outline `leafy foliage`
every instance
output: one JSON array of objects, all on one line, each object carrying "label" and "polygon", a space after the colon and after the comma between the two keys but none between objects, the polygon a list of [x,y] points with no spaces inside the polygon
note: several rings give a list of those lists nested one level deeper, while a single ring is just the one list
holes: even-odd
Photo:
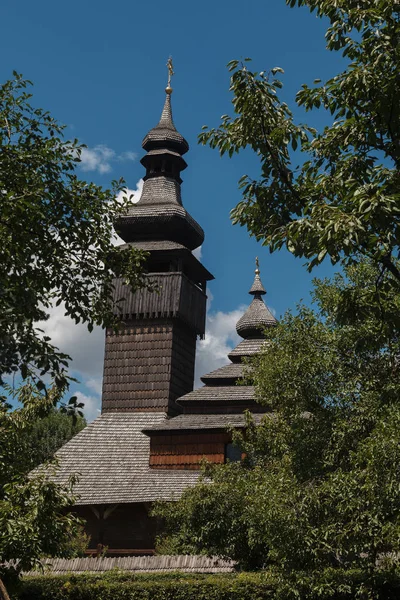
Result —
[{"label": "leafy foliage", "polygon": [[14,463],[20,458],[22,471],[30,471],[45,462],[52,459],[56,451],[86,426],[86,421],[83,417],[69,414],[55,409],[51,409],[49,414],[32,421],[24,430],[18,451],[18,455],[15,456]]},{"label": "leafy foliage", "polygon": [[[142,266],[145,255],[130,247],[116,249],[112,242],[113,222],[131,206],[130,198],[117,199],[117,194],[125,190],[122,180],[113,182],[109,190],[81,180],[75,175],[82,149],[77,140],[67,141],[63,139],[64,128],[48,112],[31,105],[30,83],[14,72],[14,78],[0,86],[0,383],[3,393],[0,397],[0,575],[14,571],[18,573],[40,563],[42,555],[67,555],[79,530],[79,521],[68,510],[75,500],[72,492],[73,478],[64,486],[55,485],[53,475],[56,465],[28,474],[41,461],[50,458],[58,444],[69,438],[83,424],[79,414],[83,405],[73,397],[66,406],[63,398],[70,381],[67,371],[69,357],[57,349],[38,327],[37,323],[48,319],[50,307],[63,305],[66,314],[77,323],[86,323],[90,332],[95,325],[116,326],[118,301],[113,295],[115,277],[122,277],[135,290],[145,283]],[[15,390],[8,382],[8,377],[17,373],[23,383]],[[74,417],[54,413],[54,407],[60,405]],[[12,395],[19,403],[14,411],[7,401]],[[45,429],[59,432],[49,442]]]},{"label": "leafy foliage", "polygon": [[173,600],[187,600],[191,599],[202,600],[249,600],[256,597],[262,600],[272,597],[272,586],[269,578],[249,575],[236,575],[232,574],[210,575],[177,573],[155,574],[133,574],[127,573],[109,572],[99,575],[94,575],[51,577],[30,577],[23,581],[20,592],[16,595],[19,600],[40,598],[42,600],[74,599],[78,597],[84,600],[89,600],[101,598],[105,600],[117,600],[121,598],[135,600],[150,600],[154,599]]},{"label": "leafy foliage", "polygon": [[[330,586],[334,577],[322,583],[313,574],[332,568],[334,573],[357,566],[363,574],[355,593],[359,598],[381,598],[376,579],[383,562],[396,563],[400,547],[399,428],[399,306],[400,116],[398,99],[400,88],[400,6],[395,0],[287,0],[288,6],[305,6],[330,21],[326,36],[328,50],[341,51],[348,63],[344,71],[326,82],[315,80],[313,86],[302,85],[295,102],[306,111],[322,110],[331,123],[320,132],[305,124],[296,124],[289,106],[280,99],[282,68],[276,67],[267,72],[249,71],[248,59],[229,63],[235,116],[224,115],[219,129],[204,128],[199,141],[230,155],[250,147],[260,159],[260,177],[255,181],[244,175],[239,182],[244,197],[232,212],[233,222],[243,225],[272,252],[285,247],[296,256],[306,258],[309,271],[327,258],[344,266],[347,277],[316,283],[317,312],[301,306],[297,315],[287,314],[276,330],[268,332],[270,343],[255,365],[254,378],[259,401],[272,410],[259,429],[249,420],[246,436],[235,436],[248,458],[240,465],[207,468],[208,481],[185,493],[180,504],[159,506],[158,513],[165,517],[174,546],[236,557],[244,567],[256,568],[272,562],[280,574],[280,591],[296,597],[339,597],[347,591]],[[184,517],[179,525],[178,512]]]},{"label": "leafy foliage", "polygon": [[[63,599],[98,600],[123,600],[173,600],[262,600],[267,599],[292,600],[296,598],[307,598],[307,600],[322,600],[334,598],[338,600],[353,600],[362,582],[362,574],[358,571],[345,572],[341,571],[313,573],[313,591],[310,592],[309,579],[300,584],[300,594],[295,595],[289,585],[279,588],[276,578],[272,572],[258,573],[222,574],[208,575],[204,574],[168,573],[163,574],[145,573],[135,574],[119,572],[108,572],[96,575],[91,574],[54,576],[25,577],[13,596],[13,600],[59,600]],[[382,572],[377,579],[377,598],[384,600],[394,600],[398,597],[400,586],[398,575],[388,572]]]},{"label": "leafy foliage", "polygon": [[321,133],[304,124],[296,124],[289,106],[279,98],[283,69],[276,67],[267,72],[249,71],[247,62],[231,61],[229,65],[235,117],[223,116],[219,129],[204,129],[199,141],[230,155],[249,147],[259,156],[261,171],[258,181],[242,176],[240,183],[244,198],[232,211],[233,221],[247,227],[250,233],[273,251],[285,247],[296,256],[306,257],[310,270],[329,256],[333,264],[341,260],[350,264],[358,254],[371,259],[380,267],[382,280],[390,272],[394,277],[386,279],[399,290],[400,274],[396,261],[400,239],[400,111],[399,107],[400,81],[398,75],[400,64],[400,8],[397,0],[343,0],[336,2],[328,0],[286,0],[290,6],[306,6],[329,19],[330,25],[326,34],[328,50],[340,50],[349,62],[345,71],[323,83],[316,79],[312,87],[304,83],[296,98],[297,105],[308,111],[322,109],[332,121]]},{"label": "leafy foliage", "polygon": [[[155,512],[166,520],[166,536],[171,538],[178,552],[201,552],[233,558],[245,569],[258,569],[273,563],[280,574],[280,586],[299,585],[298,576],[329,568],[362,570],[366,589],[373,595],[377,573],[383,563],[396,564],[400,546],[400,490],[399,481],[400,447],[399,443],[400,409],[398,399],[400,387],[399,352],[399,335],[372,313],[368,312],[369,288],[375,286],[376,267],[362,262],[346,268],[346,276],[338,275],[332,280],[315,281],[314,297],[318,311],[301,306],[297,315],[287,313],[277,327],[268,331],[269,343],[254,363],[253,376],[259,402],[269,409],[261,426],[255,426],[249,414],[246,435],[236,434],[236,440],[247,457],[242,462],[206,468],[207,480],[186,491],[179,502],[159,505]],[[361,308],[351,323],[343,324],[338,318],[338,307],[345,292],[354,293]],[[400,308],[400,297],[392,288],[390,303]]]},{"label": "leafy foliage", "polygon": [[[64,487],[54,483],[57,465],[49,462],[47,468],[30,473],[31,469],[47,454],[50,459],[56,448],[43,446],[37,455],[33,454],[31,446],[40,427],[44,423],[55,425],[53,407],[59,397],[59,390],[53,388],[44,396],[37,392],[36,386],[25,384],[20,389],[21,407],[11,411],[5,403],[0,404],[0,576],[16,574],[39,564],[42,557],[46,555],[69,555],[75,538],[79,531],[80,521],[68,511],[75,501],[72,488],[76,478],[72,477]],[[64,432],[67,436],[83,424],[77,420],[73,426],[73,417],[65,414],[58,419],[58,429],[63,420]]]},{"label": "leafy foliage", "polygon": [[64,128],[49,113],[30,104],[29,82],[24,80],[21,75],[14,73],[14,79],[6,82],[0,88],[0,381],[9,373],[20,371],[23,378],[32,377],[39,383],[39,389],[44,389],[43,376],[48,374],[54,383],[61,388],[66,385],[66,369],[68,357],[55,348],[48,337],[43,336],[35,323],[47,319],[50,306],[64,304],[65,313],[77,323],[85,322],[90,330],[96,325],[109,326],[115,324],[114,306],[111,302],[114,276],[124,277],[134,289],[144,284],[141,267],[144,254],[132,248],[117,249],[112,245],[113,224],[118,216],[127,211],[132,202],[126,197],[120,203],[115,196],[124,189],[122,180],[113,182],[110,190],[105,190],[95,184],[80,180],[74,171],[79,164],[82,147],[77,141],[63,141]]}]

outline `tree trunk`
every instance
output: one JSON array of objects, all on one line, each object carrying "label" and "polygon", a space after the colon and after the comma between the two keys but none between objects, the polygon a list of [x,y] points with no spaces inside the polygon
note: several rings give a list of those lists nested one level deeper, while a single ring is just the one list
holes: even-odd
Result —
[{"label": "tree trunk", "polygon": [[10,598],[2,580],[0,579],[0,600],[10,600]]}]

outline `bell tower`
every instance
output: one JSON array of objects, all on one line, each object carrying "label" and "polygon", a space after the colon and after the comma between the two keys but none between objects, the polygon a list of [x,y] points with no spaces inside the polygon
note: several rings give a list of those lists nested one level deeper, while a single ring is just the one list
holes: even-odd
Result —
[{"label": "bell tower", "polygon": [[166,412],[171,415],[180,411],[175,399],[193,390],[196,339],[204,335],[206,310],[206,282],[214,278],[191,252],[203,243],[204,231],[181,204],[181,173],[187,166],[183,156],[189,149],[188,143],[177,130],[173,122],[171,102],[171,87],[172,63],[171,58],[168,62],[169,75],[165,101],[159,123],[144,138],[142,146],[146,153],[141,162],[146,171],[141,199],[115,225],[116,231],[125,243],[150,252],[146,267],[148,280],[154,290],[143,289],[133,293],[119,279],[116,283],[116,297],[125,299],[120,305],[121,326],[117,334],[110,328],[106,333],[102,404],[102,412]]}]

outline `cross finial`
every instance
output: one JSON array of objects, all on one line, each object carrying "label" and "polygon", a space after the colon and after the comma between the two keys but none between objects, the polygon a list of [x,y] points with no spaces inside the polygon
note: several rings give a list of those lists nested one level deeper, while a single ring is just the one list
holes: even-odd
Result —
[{"label": "cross finial", "polygon": [[259,267],[259,260],[257,256],[255,261],[256,265],[256,269],[255,272],[258,276],[260,272]]},{"label": "cross finial", "polygon": [[174,74],[172,58],[170,55],[166,64],[166,65],[168,69],[168,81],[167,85],[166,90],[165,90],[167,94],[171,94],[173,90],[172,91],[171,83],[171,79]]}]

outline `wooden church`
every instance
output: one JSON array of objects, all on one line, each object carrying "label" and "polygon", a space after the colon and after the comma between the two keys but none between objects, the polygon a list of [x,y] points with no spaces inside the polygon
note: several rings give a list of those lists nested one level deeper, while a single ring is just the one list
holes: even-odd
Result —
[{"label": "wooden church", "polygon": [[263,408],[254,401],[254,390],[251,386],[236,385],[243,373],[242,359],[259,352],[264,342],[263,330],[277,323],[262,299],[265,294],[257,266],[254,282],[249,293],[253,298],[248,309],[237,323],[237,331],[243,339],[227,358],[228,364],[202,377],[204,386],[193,391],[196,341],[204,336],[206,312],[206,284],[214,277],[191,252],[203,243],[204,231],[183,207],[181,196],[181,173],[187,165],[183,157],[189,149],[188,143],[177,130],[172,119],[171,98],[172,89],[169,81],[160,121],[144,138],[142,145],[146,153],[140,162],[146,170],[140,201],[114,226],[125,243],[148,251],[147,274],[150,283],[157,285],[159,292],[153,293],[145,289],[132,294],[121,281],[117,282],[115,294],[123,298],[120,331],[107,330],[106,337],[101,415],[57,452],[60,468],[59,480],[64,481],[73,473],[78,474],[76,512],[86,520],[91,550],[106,545],[110,555],[153,554],[156,522],[148,513],[155,500],[176,500],[186,487],[196,485],[200,462],[205,458],[214,463],[240,459],[240,454],[232,444],[228,426],[243,428],[245,408],[259,414]]}]

